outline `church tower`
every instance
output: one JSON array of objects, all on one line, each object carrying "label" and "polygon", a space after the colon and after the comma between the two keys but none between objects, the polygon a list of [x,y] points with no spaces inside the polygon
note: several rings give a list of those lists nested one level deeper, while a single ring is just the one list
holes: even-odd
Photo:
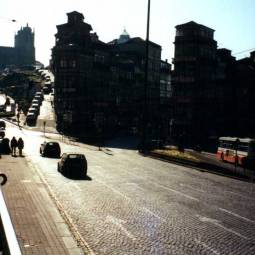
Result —
[{"label": "church tower", "polygon": [[20,29],[15,36],[15,48],[17,56],[17,64],[21,66],[30,66],[35,64],[35,56],[34,37],[34,33],[27,23],[27,26]]}]

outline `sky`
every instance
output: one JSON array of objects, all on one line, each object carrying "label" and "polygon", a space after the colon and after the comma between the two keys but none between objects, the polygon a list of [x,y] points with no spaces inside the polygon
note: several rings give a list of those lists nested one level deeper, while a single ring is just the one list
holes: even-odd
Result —
[{"label": "sky", "polygon": [[[67,17],[66,13],[76,11],[83,13],[85,18],[84,22],[91,24],[93,31],[97,33],[101,41],[108,42],[119,37],[125,27],[131,37],[140,37],[145,39],[146,35],[147,9],[148,0],[45,0],[41,1],[35,0],[1,0],[0,17],[0,46],[14,46],[14,34],[21,28],[19,27],[28,25],[35,30],[35,37],[36,59],[45,65],[49,65],[49,60],[51,56],[51,50],[55,43],[56,25],[62,24],[67,22]],[[249,49],[255,50],[255,0],[151,0],[150,25],[150,40],[162,46],[162,60],[168,59],[171,64],[174,53],[175,26],[192,20],[215,30],[214,38],[218,43],[218,48],[227,48],[231,50],[233,55],[238,59],[249,56]],[[17,22],[11,22],[14,18]]]}]

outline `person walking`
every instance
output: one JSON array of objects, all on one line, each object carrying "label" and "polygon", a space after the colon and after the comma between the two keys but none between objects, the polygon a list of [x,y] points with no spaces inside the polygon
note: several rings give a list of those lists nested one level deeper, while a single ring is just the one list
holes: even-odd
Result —
[{"label": "person walking", "polygon": [[18,144],[16,139],[15,136],[11,139],[11,148],[12,156],[16,156],[16,149]]},{"label": "person walking", "polygon": [[19,156],[22,156],[22,150],[24,147],[24,142],[22,138],[19,138],[17,144],[17,145],[19,152]]}]

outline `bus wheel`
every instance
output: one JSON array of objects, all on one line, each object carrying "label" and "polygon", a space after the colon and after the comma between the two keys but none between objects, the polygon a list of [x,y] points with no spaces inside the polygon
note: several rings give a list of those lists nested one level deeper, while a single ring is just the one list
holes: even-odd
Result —
[{"label": "bus wheel", "polygon": [[222,153],[221,156],[221,160],[224,161],[224,153]]}]

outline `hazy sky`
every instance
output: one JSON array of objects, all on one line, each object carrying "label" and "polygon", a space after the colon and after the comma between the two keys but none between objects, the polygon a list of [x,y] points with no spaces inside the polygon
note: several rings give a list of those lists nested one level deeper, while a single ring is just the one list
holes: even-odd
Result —
[{"label": "hazy sky", "polygon": [[[146,28],[147,0],[51,0],[1,0],[0,17],[0,46],[14,46],[14,34],[21,26],[25,26],[27,22],[35,31],[36,59],[48,65],[51,54],[51,49],[54,45],[55,41],[56,25],[66,23],[67,19],[66,13],[74,10],[83,13],[86,22],[92,25],[93,30],[98,34],[100,40],[107,42],[119,37],[125,27],[131,37],[140,37],[145,38]],[[167,59],[171,62],[174,55],[174,46],[175,26],[192,20],[209,27],[215,30],[214,38],[218,43],[219,48],[225,47],[231,49],[233,54],[255,48],[255,0],[151,0],[151,15],[150,40],[162,46],[162,59]],[[245,53],[234,55],[238,58],[249,56],[249,52],[243,52]],[[12,18],[18,21],[15,23],[11,22]]]}]

